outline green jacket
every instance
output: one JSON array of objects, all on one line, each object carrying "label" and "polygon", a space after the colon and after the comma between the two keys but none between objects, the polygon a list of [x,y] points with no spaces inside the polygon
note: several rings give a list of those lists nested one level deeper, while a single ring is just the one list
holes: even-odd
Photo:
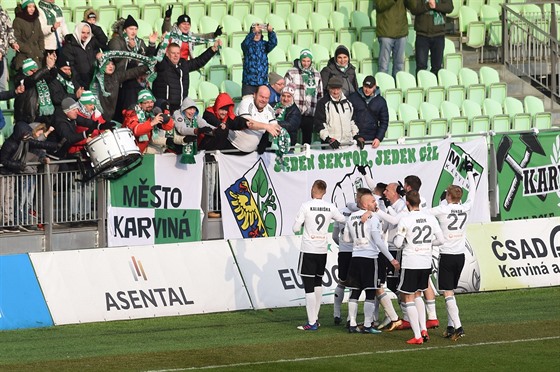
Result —
[{"label": "green jacket", "polygon": [[414,4],[416,0],[376,0],[376,32],[378,37],[399,38],[408,36],[408,23],[406,13],[409,6]]},{"label": "green jacket", "polygon": [[445,35],[445,15],[452,12],[454,7],[452,0],[436,0],[436,7],[432,10],[442,13],[444,24],[434,25],[434,17],[430,12],[431,9],[427,6],[427,2],[424,0],[414,0],[409,9],[414,16],[415,14],[414,28],[417,34],[427,37],[436,37]]}]

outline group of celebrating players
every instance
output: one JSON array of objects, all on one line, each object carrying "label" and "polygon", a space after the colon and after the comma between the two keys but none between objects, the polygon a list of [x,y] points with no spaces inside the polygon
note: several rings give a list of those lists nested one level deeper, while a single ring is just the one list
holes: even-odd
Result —
[{"label": "group of celebrating players", "polygon": [[[468,177],[468,197],[462,203],[463,189],[456,185],[449,185],[438,207],[427,208],[425,200],[419,193],[421,182],[417,176],[407,176],[403,183],[375,184],[362,166],[358,167],[370,188],[359,188],[356,192],[356,203],[351,203],[340,210],[333,204],[323,200],[327,187],[324,181],[316,180],[311,189],[311,200],[304,203],[300,208],[293,227],[293,232],[299,232],[304,226],[298,268],[304,286],[306,303],[307,323],[297,328],[306,331],[315,331],[321,326],[318,321],[322,295],[322,279],[327,261],[328,229],[331,220],[336,221],[332,239],[339,245],[338,262],[338,272],[339,282],[335,290],[334,313],[334,325],[341,324],[341,306],[346,288],[350,290],[348,305],[347,328],[350,333],[368,333],[373,334],[400,329],[412,329],[414,335],[407,344],[422,344],[430,340],[427,328],[437,328],[439,324],[435,309],[435,291],[431,282],[431,273],[437,269],[437,288],[444,294],[448,321],[443,336],[455,341],[465,335],[459,315],[459,311],[454,294],[465,262],[466,224],[473,202],[476,188],[473,172],[473,163],[466,157],[462,163]],[[399,317],[385,288],[386,286],[396,292],[403,315]],[[358,300],[363,290],[365,294],[363,325],[357,322]],[[384,320],[379,318],[379,303],[383,307],[385,314]],[[434,265],[432,256],[438,258],[438,264]]]}]

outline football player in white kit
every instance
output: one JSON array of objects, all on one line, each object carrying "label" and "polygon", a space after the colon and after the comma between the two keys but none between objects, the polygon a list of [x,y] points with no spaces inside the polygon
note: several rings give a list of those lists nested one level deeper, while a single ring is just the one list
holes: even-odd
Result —
[{"label": "football player in white kit", "polygon": [[316,180],[313,184],[311,191],[312,200],[305,202],[300,208],[293,226],[294,233],[298,233],[303,225],[303,231],[298,268],[298,274],[301,276],[305,291],[306,307],[308,323],[297,328],[301,330],[313,331],[318,329],[318,316],[320,308],[322,295],[322,280],[326,266],[328,245],[328,230],[331,220],[339,222],[345,222],[346,218],[337,208],[334,204],[326,202],[322,199],[326,192],[327,186],[323,180]]},{"label": "football player in white kit", "polygon": [[406,342],[410,344],[421,344],[428,341],[429,337],[426,326],[426,320],[425,305],[421,295],[427,288],[432,265],[432,246],[441,244],[444,239],[439,223],[435,217],[419,210],[420,196],[417,191],[409,191],[406,195],[406,203],[410,213],[401,217],[397,229],[397,234],[394,240],[395,247],[403,247],[400,278],[398,289],[403,296],[404,303],[411,327],[414,333],[414,337]]},{"label": "football player in white kit", "polygon": [[[350,264],[347,283],[352,290],[348,305],[350,320],[349,333],[380,333],[381,331],[375,329],[373,325],[374,302],[376,295],[380,296],[384,293],[380,270],[385,268],[378,265],[378,258],[380,251],[396,269],[399,270],[399,263],[390,253],[381,236],[381,222],[375,214],[370,214],[366,221],[362,221],[362,216],[369,211],[374,212],[377,208],[376,198],[370,193],[362,195],[358,203],[361,209],[351,214],[346,224],[344,232],[344,240],[353,242],[352,258]],[[357,323],[358,299],[363,289],[366,295],[364,306],[364,326],[362,330],[358,330]],[[386,306],[386,310],[394,322],[398,322],[398,317],[390,301],[387,297],[382,304]]]},{"label": "football player in white kit", "polygon": [[446,204],[426,210],[426,212],[435,216],[438,220],[444,236],[443,244],[439,248],[438,288],[444,292],[446,307],[448,315],[448,324],[443,336],[454,341],[464,336],[464,331],[459,316],[459,311],[454,294],[465,262],[466,223],[474,201],[476,186],[473,174],[473,164],[468,159],[465,163],[468,181],[468,196],[466,202],[461,204],[463,193],[462,187],[455,185],[450,185],[446,190]]}]

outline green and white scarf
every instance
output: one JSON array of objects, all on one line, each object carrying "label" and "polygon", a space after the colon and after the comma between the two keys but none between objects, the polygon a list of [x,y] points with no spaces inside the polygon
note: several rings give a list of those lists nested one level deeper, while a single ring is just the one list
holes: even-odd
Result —
[{"label": "green and white scarf", "polygon": [[148,87],[150,87],[157,75],[155,72],[155,66],[157,62],[155,58],[146,56],[140,54],[127,51],[106,51],[98,61],[98,66],[94,73],[94,77],[90,86],[90,90],[97,96],[101,94],[106,97],[111,96],[105,89],[104,80],[106,64],[113,58],[126,58],[138,61],[148,67],[148,78],[147,76]]},{"label": "green and white scarf", "polygon": [[[131,52],[136,53],[138,53],[140,42],[139,38],[136,35],[135,39],[134,37],[135,45]],[[122,35],[123,39],[124,37],[125,43],[128,47],[128,43],[130,39],[125,31],[123,31]]]},{"label": "green and white scarf", "polygon": [[54,114],[54,107],[51,100],[49,88],[47,83],[43,80],[39,80],[36,84],[36,88],[38,93],[39,101],[39,116],[48,116]]},{"label": "green and white scarf", "polygon": [[289,150],[291,143],[291,139],[289,134],[285,128],[282,128],[280,134],[275,137],[269,134],[269,139],[271,143],[271,149],[275,150],[276,158],[276,163],[283,168],[283,157]]},{"label": "green and white scarf", "polygon": [[[134,108],[136,114],[138,119],[139,124],[141,124],[154,117],[153,112],[145,112],[145,111],[141,109],[140,105],[136,104]],[[139,136],[138,141],[141,142],[149,141],[149,138],[147,134],[146,134]],[[157,131],[157,127],[152,127],[154,128],[152,131],[152,136]]]},{"label": "green and white scarf", "polygon": [[63,86],[68,94],[74,94],[75,92],[75,88],[71,80],[66,80],[60,73],[58,74],[57,75],[57,79]]},{"label": "green and white scarf", "polygon": [[[433,9],[427,12],[433,16],[433,19],[434,25],[441,25],[445,24],[445,20],[443,14]],[[439,0],[435,0],[436,4],[440,3],[439,2]]]},{"label": "green and white scarf", "polygon": [[[197,141],[193,142],[187,143],[183,145],[181,158],[180,159],[180,163],[185,164],[196,164],[195,156],[198,152],[197,145]],[[186,117],[182,111],[181,113],[184,119],[184,122],[187,127],[196,129],[198,126],[196,116],[191,120]]]},{"label": "green and white scarf", "polygon": [[156,58],[159,61],[163,60],[168,45],[173,42],[178,44],[191,42],[194,44],[201,44],[214,43],[216,39],[212,38],[204,38],[196,36],[190,35],[186,35],[182,33],[177,29],[177,33],[173,31],[177,28],[175,26],[174,29],[166,34],[158,49],[157,53]]},{"label": "green and white scarf", "polygon": [[301,62],[300,61],[300,66],[302,74],[303,81],[305,86],[305,95],[308,96],[312,96],[312,97],[316,95],[316,84],[315,75],[313,70],[311,67],[306,69],[301,66]]},{"label": "green and white scarf", "polygon": [[38,5],[44,11],[47,22],[48,25],[53,26],[56,22],[56,18],[59,17],[63,17],[63,14],[61,9],[58,5],[44,1],[40,1]]}]

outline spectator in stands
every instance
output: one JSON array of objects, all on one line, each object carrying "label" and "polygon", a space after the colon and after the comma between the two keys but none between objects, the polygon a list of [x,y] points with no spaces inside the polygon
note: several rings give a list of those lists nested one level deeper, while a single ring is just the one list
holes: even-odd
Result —
[{"label": "spectator in stands", "polygon": [[[182,153],[181,160],[182,163],[194,163],[194,157],[198,148],[193,146],[193,141],[200,145],[205,138],[204,142],[207,146],[218,142],[212,138],[214,135],[214,127],[207,122],[203,117],[199,116],[199,111],[194,101],[190,98],[186,97],[181,104],[181,108],[173,113],[173,117],[175,124],[175,132],[179,137],[179,142],[176,137],[173,143],[181,145],[179,153]],[[218,133],[221,137],[222,144],[227,133],[221,129]],[[220,147],[214,146],[214,150]]]},{"label": "spectator in stands", "polygon": [[[321,71],[321,77],[324,88],[333,76],[338,76],[342,82],[342,93],[347,97],[358,89],[358,85],[356,75],[356,69],[350,62],[350,54],[348,48],[342,45],[341,45],[336,48],[334,57],[330,58],[326,66]],[[325,95],[327,95],[327,91],[325,90]]]},{"label": "spectator in stands", "polygon": [[51,122],[46,117],[53,115],[54,111],[54,107],[51,100],[48,84],[52,79],[56,79],[57,72],[54,68],[57,56],[53,53],[48,53],[46,59],[46,66],[39,70],[37,64],[31,58],[24,61],[21,72],[14,78],[14,86],[23,85],[26,91],[16,96],[14,106],[14,116],[15,122],[22,121],[29,123],[36,122]]},{"label": "spectator in stands", "polygon": [[[268,53],[276,47],[277,43],[277,39],[276,34],[270,24],[253,24],[250,30],[241,45],[244,56],[243,61],[242,95],[254,95],[260,86],[268,84]],[[263,28],[268,32],[268,41],[263,39]]]},{"label": "spectator in stands", "polygon": [[208,136],[204,135],[199,144],[199,149],[211,150],[222,149],[227,142],[228,128],[247,128],[247,119],[240,116],[236,116],[234,112],[234,103],[231,97],[226,93],[220,93],[217,97],[213,106],[207,107],[203,114],[203,117],[207,123],[214,127],[213,132],[213,136]]},{"label": "spectator in stands", "polygon": [[69,32],[63,14],[62,10],[59,6],[55,4],[55,0],[40,0],[38,4],[39,12],[39,18],[45,39],[45,48],[48,53],[58,51],[62,46],[65,37]]},{"label": "spectator in stands", "polygon": [[25,165],[21,173],[23,174],[18,180],[18,195],[16,195],[16,200],[15,221],[20,231],[33,231],[37,230],[37,222],[33,216],[34,209],[33,204],[38,166],[28,164],[40,162],[47,165],[50,161],[46,149],[56,151],[59,146],[57,143],[45,141],[48,136],[55,129],[52,127],[47,130],[47,126],[43,123],[33,123],[17,122],[13,131],[23,132],[23,141],[20,142],[22,159]]},{"label": "spectator in stands", "polygon": [[[104,89],[108,94],[107,96],[101,93],[98,94],[99,102],[103,112],[103,116],[106,121],[110,121],[114,119],[121,83],[134,78],[134,82],[141,76],[145,75],[148,69],[146,66],[139,66],[126,70],[116,70],[115,63],[110,59],[105,65],[100,67],[100,68],[104,70]],[[93,85],[96,92],[100,91],[98,80],[94,80]]]},{"label": "spectator in stands", "polygon": [[297,140],[298,132],[301,122],[301,113],[298,107],[294,103],[294,98],[295,90],[293,86],[287,85],[282,89],[280,101],[274,107],[276,118],[280,126],[286,129],[286,130],[290,136],[290,145],[292,146],[296,144]]},{"label": "spectator in stands", "polygon": [[[97,128],[97,124],[90,120],[85,119],[79,116],[79,111],[80,107],[78,102],[68,96],[62,101],[61,106],[56,108],[53,123],[55,130],[46,140],[64,144],[53,154],[62,159],[69,158],[68,154],[77,154],[76,150],[70,153],[70,149],[75,146],[84,146],[92,140],[92,135]],[[83,131],[78,130],[78,125],[87,127],[87,130]],[[66,164],[59,169],[69,169]]]},{"label": "spectator in stands", "polygon": [[9,46],[16,51],[19,51],[19,45],[15,37],[11,19],[6,11],[0,6],[0,92],[8,90],[9,72],[7,62],[8,58],[6,58],[8,51]]},{"label": "spectator in stands", "polygon": [[102,51],[108,46],[100,44],[96,38],[92,38],[91,27],[87,22],[79,22],[75,27],[73,34],[66,37],[66,42],[62,50],[71,65],[73,74],[80,87],[88,90],[93,77],[94,68],[98,59],[102,56]]},{"label": "spectator in stands", "polygon": [[404,69],[406,39],[408,32],[407,8],[411,6],[415,0],[378,0],[376,11],[376,30],[380,46],[380,51],[378,64],[379,66],[379,71],[388,73],[388,68],[391,56],[393,57],[393,67],[392,76],[396,77],[397,72]]},{"label": "spectator in stands", "polygon": [[263,139],[263,135],[268,132],[271,136],[278,136],[283,128],[277,123],[273,109],[268,103],[270,93],[268,88],[262,84],[252,96],[245,96],[237,107],[237,115],[246,119],[246,122],[239,121],[234,121],[228,129],[228,140],[224,145],[224,149],[235,149],[240,151],[236,154],[246,154],[258,150],[260,154],[265,150],[268,138]]},{"label": "spectator in stands", "polygon": [[[87,132],[89,128],[93,128],[89,135],[90,138],[96,138],[103,130],[107,130],[113,127],[112,123],[106,123],[100,112],[97,108],[97,100],[91,91],[85,90],[78,101],[78,116],[76,120],[76,132],[79,133]],[[89,141],[86,138],[73,144],[68,150],[68,154],[73,154],[82,159],[87,159],[88,157],[85,151],[85,146]]]},{"label": "spectator in stands", "polygon": [[431,72],[436,75],[442,66],[445,41],[445,35],[446,15],[452,12],[454,7],[452,0],[414,0],[409,9],[415,17],[414,26],[416,33],[415,49],[416,73],[421,70],[427,69],[428,55],[430,55],[431,68]]},{"label": "spectator in stands", "polygon": [[39,13],[33,0],[24,0],[21,5],[16,8],[16,17],[13,23],[13,31],[20,48],[12,63],[15,70],[21,69],[24,59],[31,58],[36,62],[39,68],[43,65],[45,45],[44,40],[44,36],[41,30],[41,25],[39,19]]},{"label": "spectator in stands", "polygon": [[[15,232],[19,232],[19,229],[14,226],[2,227],[3,226],[15,224],[14,213],[14,191],[15,193],[14,180],[12,177],[4,177],[0,176],[0,231]],[[20,143],[10,136],[0,148],[0,163],[4,166],[0,168],[0,175],[8,175],[20,170],[22,166],[21,162],[13,159],[13,155]],[[8,100],[13,98],[17,94],[19,95],[24,92],[25,87],[17,84],[16,88],[9,91],[0,91],[0,100]]]},{"label": "spectator in stands", "polygon": [[70,62],[62,52],[56,61],[57,70],[57,76],[48,83],[51,100],[54,106],[60,106],[64,98],[70,97],[76,100],[80,98],[84,88],[79,86],[72,73],[72,70]]},{"label": "spectator in stands", "polygon": [[376,84],[376,79],[370,75],[364,79],[362,87],[356,92],[352,93],[348,99],[351,102],[354,109],[354,114],[353,118],[359,129],[359,134],[363,137],[365,141],[372,141],[372,147],[376,149],[384,138],[386,131],[388,127],[389,117],[387,104],[385,100],[381,95],[380,91]]},{"label": "spectator in stands", "polygon": [[97,25],[97,21],[99,17],[98,13],[92,8],[85,9],[83,22],[85,22],[89,24],[91,28],[91,32],[92,38],[96,39],[97,43],[100,45],[108,45],[108,38],[103,28]]},{"label": "spectator in stands", "polygon": [[179,45],[173,43],[168,46],[166,52],[164,59],[156,64],[157,77],[153,84],[153,91],[156,98],[163,99],[168,101],[172,112],[180,108],[182,102],[188,95],[190,78],[189,73],[202,67],[214,56],[222,44],[222,40],[216,40],[213,46],[208,48],[206,51],[196,58],[187,60],[181,58]]},{"label": "spectator in stands", "polygon": [[[131,52],[147,56],[155,56],[156,52],[156,47],[157,33],[152,33],[149,38],[149,44],[147,47],[144,40],[138,37],[138,24],[134,18],[130,15],[126,19],[122,19],[116,22],[113,26],[114,35],[109,42],[108,46],[110,50],[118,51]],[[120,58],[113,61],[116,63],[117,69],[128,69],[134,67],[138,64],[137,62],[126,58]]]},{"label": "spectator in stands", "polygon": [[[134,18],[129,15],[126,19],[122,19],[116,22],[113,26],[114,33],[108,45],[110,50],[135,53],[146,56],[155,56],[156,52],[156,47],[157,33],[152,33],[149,38],[149,43],[148,47],[143,40],[137,36],[138,32],[138,24]],[[114,118],[118,122],[123,122],[122,111],[136,104],[137,95],[140,90],[138,86],[139,82],[135,79],[131,79],[122,83],[117,102]],[[132,59],[126,58],[116,58],[112,61],[116,64],[117,71],[130,69],[138,66],[138,62]]]},{"label": "spectator in stands", "polygon": [[285,84],[294,86],[294,102],[297,106],[302,114],[301,121],[302,142],[310,144],[312,140],[314,115],[317,103],[323,96],[323,84],[320,73],[313,67],[313,55],[309,49],[302,49],[299,59],[294,60],[294,66],[288,70],[285,76]]},{"label": "spectator in stands", "polygon": [[342,143],[348,143],[355,139],[360,147],[363,148],[364,139],[358,135],[359,131],[353,119],[353,107],[342,91],[343,81],[341,77],[335,75],[331,77],[327,84],[328,94],[319,101],[316,109],[314,125],[315,131],[319,133],[321,140],[333,149],[338,149]]},{"label": "spectator in stands", "polygon": [[124,111],[124,118],[123,127],[129,128],[133,133],[135,137],[141,153],[145,153],[149,143],[155,133],[159,136],[159,129],[166,131],[172,130],[174,126],[173,120],[169,120],[164,124],[164,116],[163,112],[155,114],[154,111],[155,98],[149,90],[145,89],[138,94],[138,103],[131,109]]},{"label": "spectator in stands", "polygon": [[273,106],[280,102],[280,98],[282,91],[285,86],[285,79],[281,76],[275,72],[271,72],[268,76],[269,82],[267,85],[270,91],[269,105]]},{"label": "spectator in stands", "polygon": [[222,34],[222,27],[218,26],[214,33],[200,34],[193,34],[191,31],[191,19],[188,15],[184,14],[178,17],[177,21],[173,26],[171,23],[172,5],[169,6],[165,13],[165,17],[162,26],[161,32],[165,35],[163,40],[158,49],[157,56],[162,59],[165,54],[168,45],[174,43],[180,46],[180,57],[186,60],[194,58],[194,50],[195,44],[202,44],[216,38]]}]

